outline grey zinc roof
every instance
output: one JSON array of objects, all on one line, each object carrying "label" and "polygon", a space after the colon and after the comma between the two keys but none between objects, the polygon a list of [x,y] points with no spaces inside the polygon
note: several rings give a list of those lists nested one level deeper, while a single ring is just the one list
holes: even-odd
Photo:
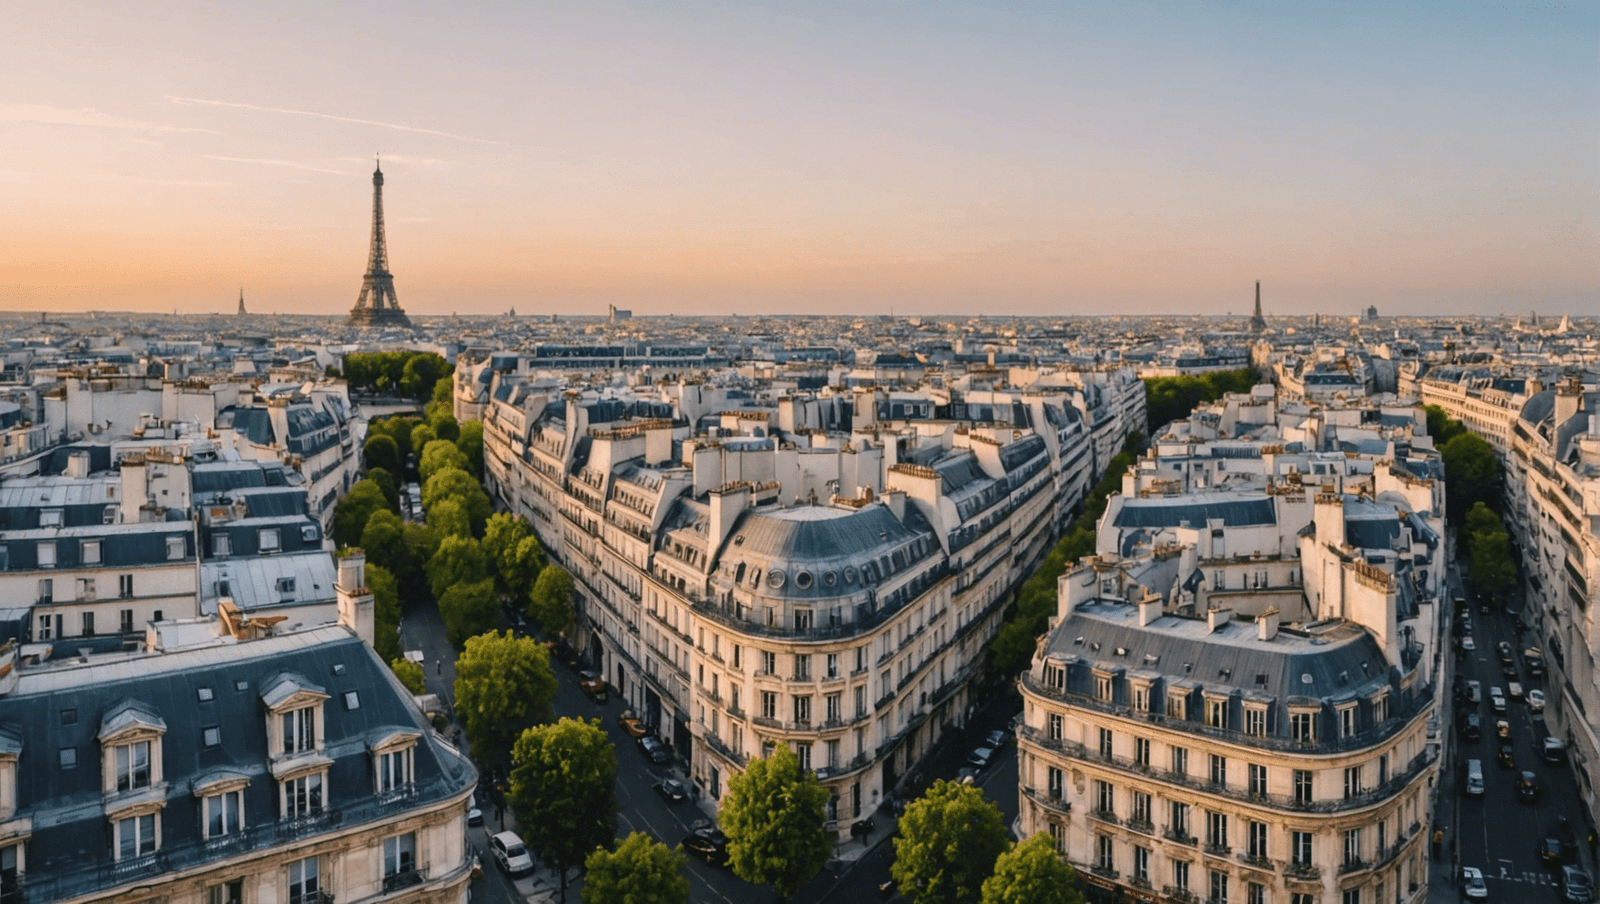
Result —
[{"label": "grey zinc roof", "polygon": [[1124,528],[1134,527],[1153,528],[1177,527],[1185,523],[1202,528],[1208,520],[1221,519],[1226,527],[1276,524],[1276,512],[1270,497],[1240,498],[1234,494],[1200,494],[1180,497],[1154,497],[1142,499],[1128,499],[1116,515],[1114,526]]}]

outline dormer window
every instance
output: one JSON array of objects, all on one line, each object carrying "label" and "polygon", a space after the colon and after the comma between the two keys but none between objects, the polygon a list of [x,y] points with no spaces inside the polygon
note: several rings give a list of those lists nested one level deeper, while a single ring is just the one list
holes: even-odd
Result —
[{"label": "dormer window", "polygon": [[211,540],[212,544],[212,555],[216,557],[221,557],[231,555],[231,539],[229,535],[224,533],[219,533],[212,536]]},{"label": "dormer window", "polygon": [[283,750],[284,754],[293,754],[314,750],[316,745],[316,707],[304,707],[283,713],[281,717],[282,724]]},{"label": "dormer window", "polygon": [[40,510],[40,527],[61,527],[63,523],[63,509],[59,508],[49,508]]},{"label": "dormer window", "polygon": [[260,552],[274,552],[280,550],[280,536],[278,528],[261,528],[258,533],[258,547]]},{"label": "dormer window", "polygon": [[166,730],[166,723],[145,705],[136,701],[126,700],[107,711],[97,738],[102,748],[102,786],[107,797],[104,813],[111,822],[113,855],[118,862],[134,860],[156,853],[160,845],[161,811],[166,802],[162,765],[162,739]]},{"label": "dormer window", "polygon": [[81,565],[99,565],[102,560],[102,553],[101,540],[82,541],[81,548]]},{"label": "dormer window", "polygon": [[183,537],[179,536],[172,536],[167,538],[166,543],[167,550],[166,555],[168,561],[178,561],[183,559],[185,554],[185,542]]},{"label": "dormer window", "polygon": [[116,791],[121,792],[149,787],[151,783],[151,767],[150,741],[139,741],[128,744],[117,745],[114,749]]}]

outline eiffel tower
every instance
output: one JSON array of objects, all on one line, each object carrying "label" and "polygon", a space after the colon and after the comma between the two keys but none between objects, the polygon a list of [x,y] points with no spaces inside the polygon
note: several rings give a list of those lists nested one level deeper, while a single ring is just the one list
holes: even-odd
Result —
[{"label": "eiffel tower", "polygon": [[382,209],[382,188],[384,181],[380,165],[373,174],[373,219],[371,241],[368,258],[369,262],[358,301],[351,310],[347,323],[354,326],[381,326],[410,327],[411,323],[398,304],[388,263]]},{"label": "eiffel tower", "polygon": [[1254,312],[1250,322],[1250,331],[1257,333],[1263,332],[1266,328],[1266,323],[1262,313],[1260,295],[1260,283],[1258,280],[1255,285],[1255,303]]}]

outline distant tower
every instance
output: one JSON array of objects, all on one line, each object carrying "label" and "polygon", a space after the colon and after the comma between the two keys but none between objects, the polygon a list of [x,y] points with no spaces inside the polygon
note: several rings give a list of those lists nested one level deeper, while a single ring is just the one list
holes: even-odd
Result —
[{"label": "distant tower", "polygon": [[238,316],[242,317],[247,316],[247,312],[244,299],[243,292],[241,286],[240,291],[237,313]]},{"label": "distant tower", "polygon": [[1260,290],[1260,282],[1256,280],[1255,287],[1255,300],[1254,311],[1250,323],[1250,328],[1252,332],[1259,333],[1265,331],[1266,325],[1262,312]]},{"label": "distant tower", "polygon": [[410,327],[411,323],[399,306],[388,266],[382,207],[383,176],[380,167],[373,173],[373,218],[369,262],[358,301],[351,310],[347,323],[357,326],[391,326]]}]

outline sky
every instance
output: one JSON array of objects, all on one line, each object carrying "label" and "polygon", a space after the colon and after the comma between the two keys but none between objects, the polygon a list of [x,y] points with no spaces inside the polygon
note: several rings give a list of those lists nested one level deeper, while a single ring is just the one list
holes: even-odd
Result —
[{"label": "sky", "polygon": [[1267,314],[1428,314],[1600,312],[1600,210],[1595,189],[1600,113],[1600,3],[1209,3],[611,2],[558,3],[40,3],[7,5],[0,69],[0,310],[232,312],[241,288],[254,313],[342,313],[356,302],[367,260],[374,156],[381,153],[389,256],[400,305],[410,313],[603,314],[610,303],[642,315],[1247,313],[1257,279]]}]

